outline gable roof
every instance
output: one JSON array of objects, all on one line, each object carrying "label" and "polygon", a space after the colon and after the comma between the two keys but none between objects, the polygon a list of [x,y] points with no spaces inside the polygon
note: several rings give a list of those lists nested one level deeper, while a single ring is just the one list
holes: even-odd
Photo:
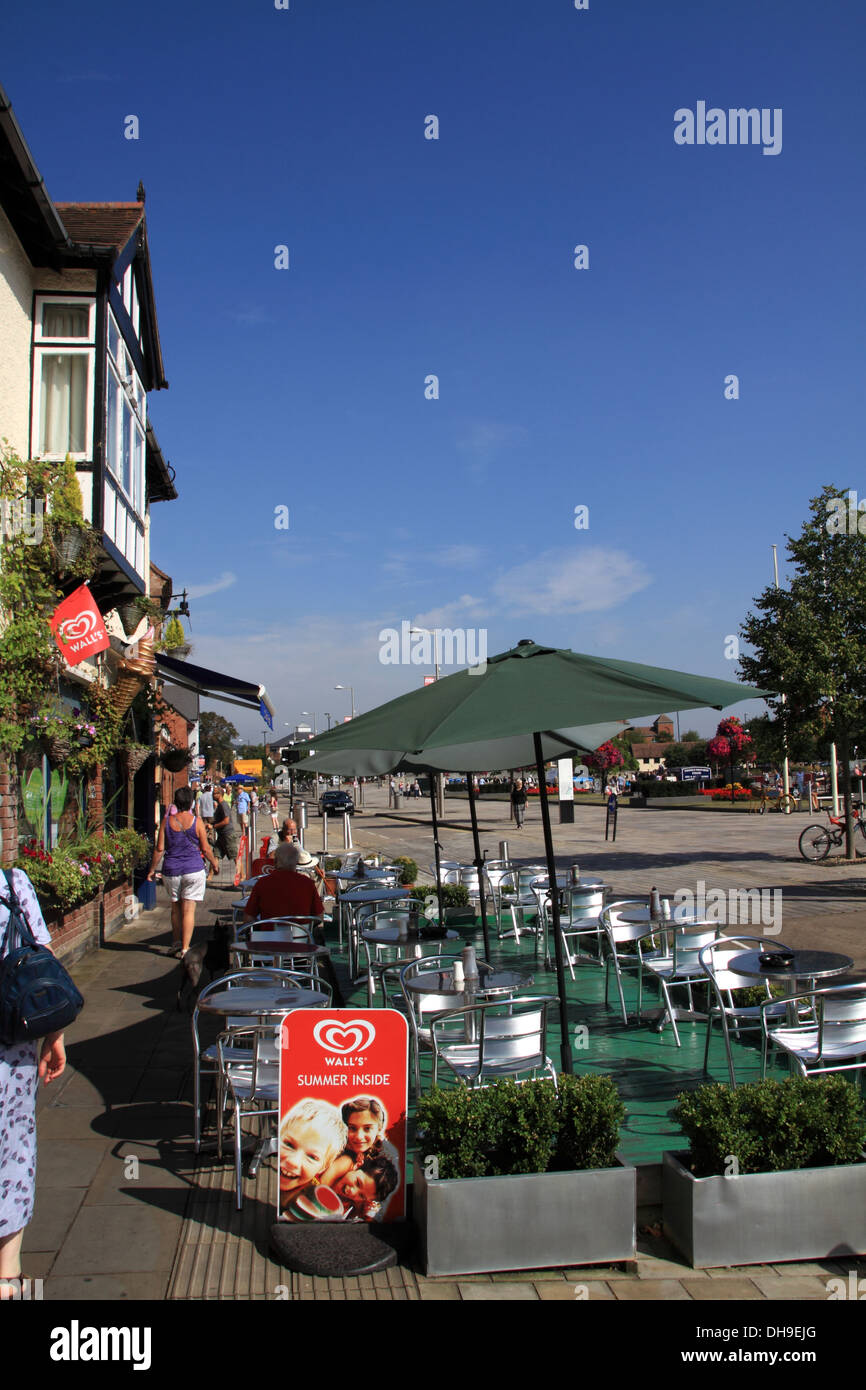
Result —
[{"label": "gable roof", "polygon": [[74,203],[58,202],[54,205],[71,240],[80,247],[87,246],[112,248],[117,256],[124,249],[144,218],[144,204],[139,202],[129,203]]}]

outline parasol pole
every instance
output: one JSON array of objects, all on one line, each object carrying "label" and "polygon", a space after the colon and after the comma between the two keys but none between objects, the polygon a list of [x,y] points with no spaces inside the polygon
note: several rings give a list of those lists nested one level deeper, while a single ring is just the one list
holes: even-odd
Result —
[{"label": "parasol pole", "polygon": [[467,773],[467,784],[475,857],[474,862],[477,871],[479,891],[479,902],[484,942],[485,958],[489,963],[490,957],[489,933],[486,913],[486,905],[483,880],[483,861],[481,853],[479,833],[472,777],[472,773]]},{"label": "parasol pole", "polygon": [[428,774],[431,805],[431,813],[434,842],[434,849],[436,880],[436,887],[439,915],[439,926],[445,928],[445,914],[444,914],[440,864],[441,860],[441,849],[439,839],[439,833],[437,809],[437,778],[431,769]]},{"label": "parasol pole", "polygon": [[572,1074],[574,1070],[567,1011],[562,938],[560,928],[559,895],[556,877],[556,870],[549,809],[546,791],[544,763],[542,754],[541,733],[535,732],[533,736],[540,797],[550,896],[554,940],[561,1033],[561,1065],[563,1073]]}]

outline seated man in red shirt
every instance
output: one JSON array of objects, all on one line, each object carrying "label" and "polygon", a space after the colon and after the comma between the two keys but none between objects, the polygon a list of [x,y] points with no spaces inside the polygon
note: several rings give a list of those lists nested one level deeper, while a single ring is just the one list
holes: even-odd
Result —
[{"label": "seated man in red shirt", "polygon": [[[298,864],[309,859],[314,865],[317,861],[306,855],[299,845],[282,841],[277,848],[273,872],[259,879],[253,886],[244,913],[246,922],[275,917],[324,917],[324,907],[314,882],[306,873],[296,871]],[[321,963],[322,974],[332,985],[334,1006],[343,1007],[343,996],[330,958],[326,956]],[[320,945],[325,945],[323,925],[316,925],[313,931],[314,940]]]},{"label": "seated man in red shirt", "polygon": [[[252,888],[244,913],[245,920],[249,922],[257,918],[288,917],[294,916],[324,918],[324,907],[314,882],[306,874],[296,871],[302,855],[300,846],[284,841],[279,844],[274,857],[275,867],[273,872],[259,879]],[[321,929],[317,929],[316,936],[321,937]]]}]

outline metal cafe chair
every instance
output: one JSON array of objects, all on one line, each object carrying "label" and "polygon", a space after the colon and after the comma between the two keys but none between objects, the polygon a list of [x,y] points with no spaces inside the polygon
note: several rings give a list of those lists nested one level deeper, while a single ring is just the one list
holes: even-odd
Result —
[{"label": "metal cafe chair", "polygon": [[[201,1138],[201,1079],[203,1075],[215,1076],[217,1084],[217,1109],[218,1151],[221,1155],[222,1121],[224,1109],[224,1090],[219,1059],[218,1040],[202,1048],[199,1024],[200,1005],[212,994],[233,986],[277,985],[282,982],[284,972],[273,968],[257,968],[232,971],[212,981],[199,992],[191,1019],[193,1051],[194,1119],[194,1149],[197,1154],[200,1150]],[[245,1016],[228,1016],[218,1037],[225,1037],[231,1027],[249,1026],[249,1019]],[[231,1046],[236,1049],[235,1061],[249,1059],[249,1047],[239,1043]]]},{"label": "metal cafe chair", "polygon": [[[223,1101],[218,1124],[218,1156],[222,1153],[223,1118],[226,1100],[234,1106],[234,1151],[237,1210],[242,1209],[242,1117],[250,1113],[263,1120],[278,1113],[280,1056],[279,1045],[280,1024],[271,1023],[253,1023],[248,1017],[230,1023],[217,1040],[218,1060]],[[251,982],[250,975],[272,974],[278,977],[275,983],[303,991],[311,989],[313,983],[311,976],[288,970],[276,970],[271,972],[252,971],[244,973],[238,982],[248,986]],[[315,981],[315,990],[331,997],[331,987],[327,981]]]},{"label": "metal cafe chair", "polygon": [[[408,933],[418,928],[420,903],[413,899],[406,899],[405,903],[373,913],[364,920],[362,925],[361,940],[365,953],[367,966],[366,976],[367,982],[368,1006],[373,1007],[376,987],[381,988],[383,997],[382,1007],[388,1006],[385,978],[388,974],[394,974],[403,966],[422,954],[420,938],[416,937],[414,943],[408,940]],[[392,943],[370,942],[363,933],[385,927],[401,930],[405,935],[404,939]],[[399,1007],[403,1005],[402,994],[399,998]]]},{"label": "metal cafe chair", "polygon": [[[601,912],[605,971],[605,1006],[608,1002],[610,970],[613,966],[619,997],[623,1023],[629,1024],[622,985],[622,973],[623,969],[636,970],[638,974],[638,1004],[637,1017],[639,1022],[642,1014],[643,952],[640,942],[652,929],[648,897],[616,900],[606,905]],[[632,918],[639,917],[639,921],[626,921],[626,915]],[[632,950],[625,950],[628,945]]]},{"label": "metal cafe chair", "polygon": [[417,1097],[421,1092],[420,1057],[421,1049],[432,1049],[432,1040],[429,1024],[430,1016],[453,1006],[455,997],[453,993],[420,993],[409,989],[409,981],[419,974],[430,972],[446,972],[453,969],[455,956],[440,953],[429,956],[411,960],[400,971],[400,986],[409,1023],[413,1050],[415,1091]]},{"label": "metal cafe chair", "polygon": [[[548,1005],[556,1002],[555,996],[521,997],[512,1001],[481,1003],[439,1012],[430,1018],[430,1028],[433,1053],[433,1086],[438,1085],[438,1066],[442,1060],[459,1081],[471,1087],[483,1085],[485,1081],[519,1077],[528,1072],[534,1079],[540,1070],[556,1080],[555,1068],[546,1053],[546,1019]],[[466,1041],[470,1025],[474,1025],[475,1040]]]},{"label": "metal cafe chair", "polygon": [[862,1071],[866,1066],[866,976],[856,975],[841,980],[838,984],[810,990],[787,997],[784,1003],[789,1006],[801,1001],[809,1000],[815,1011],[814,1020],[775,1027],[769,1027],[770,1008],[769,1004],[761,1004],[763,1037],[762,1078],[766,1073],[767,1052],[769,1043],[780,1048],[792,1059],[799,1074],[806,1078],[837,1072]]},{"label": "metal cafe chair", "polygon": [[641,971],[645,969],[658,980],[664,1001],[665,1015],[672,1025],[676,1047],[681,1045],[676,1019],[676,1011],[671,1001],[670,990],[678,986],[684,986],[688,992],[689,1011],[694,1012],[692,985],[697,980],[701,980],[705,974],[700,959],[701,950],[719,939],[719,926],[679,926],[673,921],[663,929],[672,939],[672,953],[668,955],[641,956]]},{"label": "metal cafe chair", "polygon": [[600,968],[604,968],[603,933],[601,915],[605,905],[606,888],[570,885],[560,891],[560,932],[566,948],[566,956],[572,980],[575,979],[574,965],[579,954],[572,955],[571,948],[572,941],[580,942],[581,938],[595,939],[596,949],[594,959]]},{"label": "metal cafe chair", "polygon": [[[721,1022],[731,1086],[736,1087],[735,1071],[730,1036],[732,1030],[736,1037],[745,1032],[763,1032],[762,1024],[765,1017],[776,1019],[785,1018],[787,1011],[787,1002],[774,1000],[768,979],[763,981],[765,1000],[757,1005],[737,1004],[732,991],[756,987],[756,978],[737,974],[729,968],[729,962],[737,955],[754,948],[765,949],[767,939],[748,936],[722,936],[699,950],[698,960],[708,979],[711,996],[708,1009],[704,1061],[704,1073],[708,1068],[708,1056],[713,1023],[717,1020]],[[774,949],[788,949],[774,942]]]}]

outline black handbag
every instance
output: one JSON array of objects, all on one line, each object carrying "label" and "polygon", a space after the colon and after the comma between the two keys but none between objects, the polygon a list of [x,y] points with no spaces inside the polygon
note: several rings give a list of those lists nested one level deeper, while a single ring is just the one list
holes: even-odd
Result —
[{"label": "black handbag", "polygon": [[38,1039],[62,1030],[74,1021],[83,1006],[83,998],[66,970],[50,951],[36,942],[8,873],[4,875],[9,897],[0,897],[0,901],[10,912],[4,940],[4,953],[0,961],[0,1042],[9,1045]]}]

